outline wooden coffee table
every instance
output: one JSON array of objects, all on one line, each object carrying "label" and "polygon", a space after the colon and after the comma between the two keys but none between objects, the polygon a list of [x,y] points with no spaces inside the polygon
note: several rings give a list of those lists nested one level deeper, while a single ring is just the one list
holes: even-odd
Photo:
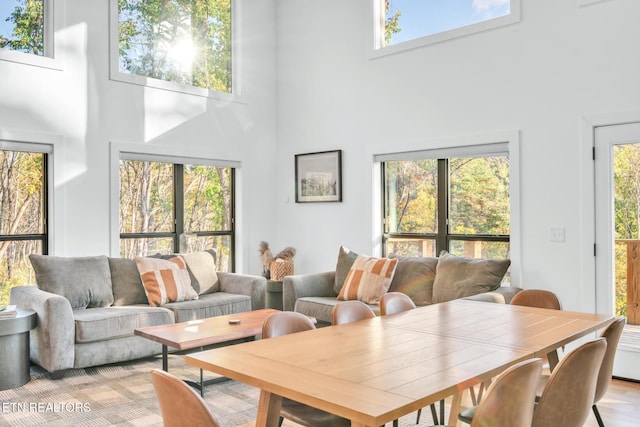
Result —
[{"label": "wooden coffee table", "polygon": [[[168,347],[174,348],[178,350],[189,350],[197,348],[201,349],[209,345],[227,343],[238,340],[250,341],[261,334],[263,322],[270,315],[280,311],[273,309],[262,309],[252,311],[172,324],[144,327],[135,329],[134,334],[162,344],[162,367],[164,371],[168,371]],[[228,379],[224,376],[204,382],[202,370],[200,368],[200,382],[196,383],[189,381],[185,381],[198,389],[204,395],[204,386]]]}]

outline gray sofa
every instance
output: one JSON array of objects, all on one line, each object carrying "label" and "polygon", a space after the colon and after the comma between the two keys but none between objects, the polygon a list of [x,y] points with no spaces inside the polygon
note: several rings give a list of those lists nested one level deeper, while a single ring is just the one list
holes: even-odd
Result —
[{"label": "gray sofa", "polygon": [[[455,256],[443,251],[439,257],[390,257],[398,260],[388,291],[402,292],[410,296],[417,306],[422,306],[446,301],[458,298],[466,298],[482,301],[498,303],[509,303],[514,295],[523,289],[514,286],[500,285],[510,264],[510,260],[481,260]],[[286,276],[283,281],[283,310],[296,311],[316,318],[319,326],[330,324],[332,308],[340,302],[338,295],[358,254],[341,246],[335,271],[300,275]],[[374,311],[379,315],[379,304],[369,304]]]},{"label": "gray sofa", "polygon": [[37,255],[30,256],[36,274],[37,286],[18,286],[11,290],[11,303],[21,308],[34,310],[37,314],[37,327],[30,332],[30,355],[32,361],[52,373],[74,368],[81,368],[130,360],[161,353],[161,345],[133,334],[134,328],[180,322],[264,308],[266,279],[260,276],[215,272],[215,263],[187,263],[187,268],[196,299],[171,302],[157,306],[150,305],[135,260],[120,258],[110,258],[105,256],[68,258]]}]

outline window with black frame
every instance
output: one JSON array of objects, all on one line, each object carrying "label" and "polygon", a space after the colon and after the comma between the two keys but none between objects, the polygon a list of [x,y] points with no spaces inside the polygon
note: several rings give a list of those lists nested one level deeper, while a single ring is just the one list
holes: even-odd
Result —
[{"label": "window with black frame", "polygon": [[218,271],[231,272],[235,269],[234,249],[235,241],[234,203],[235,167],[221,165],[206,165],[175,163],[134,159],[121,159],[120,164],[120,256],[130,258],[159,254],[194,252],[212,249],[216,250],[216,266]]},{"label": "window with black frame", "polygon": [[0,305],[9,304],[10,291],[12,287],[35,282],[33,271],[29,259],[30,253],[47,254],[48,240],[47,215],[47,168],[48,152],[21,151],[9,149],[0,151],[0,219],[0,287]]},{"label": "window with black frame", "polygon": [[493,146],[476,147],[477,153],[465,148],[460,155],[451,149],[452,156],[447,156],[447,151],[430,151],[403,153],[380,157],[382,172],[383,253],[410,256],[437,256],[443,249],[455,255],[474,258],[497,259],[510,258],[510,244],[509,158],[505,145],[497,144]]}]

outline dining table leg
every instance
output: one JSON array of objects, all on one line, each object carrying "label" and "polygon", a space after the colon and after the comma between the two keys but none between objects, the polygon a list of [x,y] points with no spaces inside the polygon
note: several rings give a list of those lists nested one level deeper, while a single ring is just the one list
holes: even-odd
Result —
[{"label": "dining table leg", "polygon": [[458,414],[460,411],[462,399],[463,392],[461,390],[457,390],[453,395],[452,398],[449,417],[448,420],[447,425],[452,426],[461,426],[462,424],[458,419]]},{"label": "dining table leg", "polygon": [[258,405],[256,421],[256,427],[278,427],[282,401],[282,397],[267,391],[261,389]]}]

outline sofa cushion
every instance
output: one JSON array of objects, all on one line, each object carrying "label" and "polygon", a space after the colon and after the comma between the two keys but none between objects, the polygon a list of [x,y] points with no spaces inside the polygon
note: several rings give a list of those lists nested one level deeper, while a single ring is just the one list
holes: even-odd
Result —
[{"label": "sofa cushion", "polygon": [[199,298],[197,294],[191,286],[191,282],[189,274],[186,268],[186,262],[182,256],[178,255],[167,260],[151,257],[136,257],[135,261],[138,268],[148,301],[149,305],[154,306],[162,305],[169,302],[190,300]]},{"label": "sofa cushion", "polygon": [[185,259],[191,280],[191,285],[198,295],[219,291],[219,287],[218,278],[216,273],[215,254],[211,251],[200,251],[191,253],[184,253],[180,255]]},{"label": "sofa cushion", "polygon": [[233,314],[252,310],[250,296],[223,292],[216,292],[214,293],[202,295],[199,299],[164,304],[163,307],[172,310],[174,314],[176,322],[181,322],[200,319],[222,315]]},{"label": "sofa cushion", "polygon": [[75,334],[75,343],[86,343],[118,338],[133,335],[136,328],[174,323],[174,316],[171,310],[160,307],[135,306],[96,308],[85,310],[74,310]]},{"label": "sofa cushion", "polygon": [[398,260],[389,258],[380,258],[358,255],[348,273],[343,286],[338,296],[338,300],[358,300],[370,304],[378,304],[381,296],[387,292],[393,278]]},{"label": "sofa cushion", "polygon": [[35,272],[37,285],[41,290],[63,296],[70,302],[72,308],[76,309],[81,308],[104,307],[110,306],[114,302],[109,264],[106,256],[76,257],[65,257],[31,254],[29,257]]},{"label": "sofa cushion", "polygon": [[436,274],[436,270],[438,262],[438,258],[434,257],[411,257],[390,255],[390,258],[398,258],[398,263],[388,292],[401,292],[409,296],[417,306],[428,305],[432,303],[433,290],[433,286]]},{"label": "sofa cushion", "polygon": [[341,245],[339,252],[338,259],[335,272],[335,277],[334,290],[337,296],[340,292],[345,280],[350,269],[358,255],[358,254],[342,246]]},{"label": "sofa cushion", "polygon": [[109,265],[110,269],[114,300],[113,306],[120,306],[136,304],[147,304],[148,300],[142,282],[135,260],[124,258],[109,258]]},{"label": "sofa cushion", "polygon": [[437,303],[497,290],[503,278],[510,265],[510,259],[501,260],[476,259],[451,255],[443,250],[440,255],[436,270],[436,275],[433,286],[433,303]]}]

